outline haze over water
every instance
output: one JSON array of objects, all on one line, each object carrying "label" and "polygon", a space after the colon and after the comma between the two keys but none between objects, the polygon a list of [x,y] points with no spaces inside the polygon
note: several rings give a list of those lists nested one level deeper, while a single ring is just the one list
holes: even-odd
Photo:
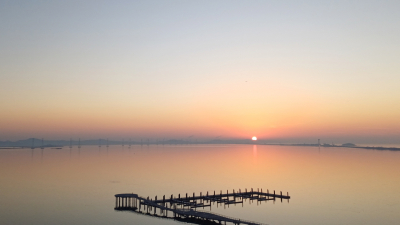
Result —
[{"label": "haze over water", "polygon": [[229,206],[229,208],[212,206],[212,212],[243,219],[270,224],[304,225],[315,224],[372,224],[392,225],[400,221],[400,199],[400,183],[399,152],[356,149],[251,145],[135,145],[130,148],[126,146],[112,146],[108,147],[88,146],[60,149],[40,149],[0,150],[0,157],[0,203],[0,217],[3,224],[161,224],[178,224],[174,221],[159,219],[133,213],[114,211],[115,202],[114,195],[118,193],[135,193],[145,197],[166,196],[197,192],[229,191],[248,188],[262,188],[263,190],[288,192],[291,197],[290,201],[262,202],[259,206],[256,202]]}]

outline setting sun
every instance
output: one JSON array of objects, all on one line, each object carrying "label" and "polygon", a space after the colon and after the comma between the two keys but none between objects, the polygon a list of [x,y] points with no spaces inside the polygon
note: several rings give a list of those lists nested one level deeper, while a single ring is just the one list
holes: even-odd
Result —
[{"label": "setting sun", "polygon": [[256,135],[255,137],[254,135],[252,138],[253,141],[256,141],[257,139]]}]

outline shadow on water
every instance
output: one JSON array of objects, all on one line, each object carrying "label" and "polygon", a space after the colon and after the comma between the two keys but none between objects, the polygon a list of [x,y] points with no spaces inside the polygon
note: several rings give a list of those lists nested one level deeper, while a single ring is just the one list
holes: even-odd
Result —
[{"label": "shadow on water", "polygon": [[205,225],[217,225],[221,223],[219,223],[214,221],[206,220],[198,218],[189,218],[173,217],[158,215],[157,214],[145,213],[141,211],[137,211],[136,209],[114,209],[117,211],[131,212],[139,215],[152,217],[155,218],[159,219],[172,220],[183,223],[187,223]]}]

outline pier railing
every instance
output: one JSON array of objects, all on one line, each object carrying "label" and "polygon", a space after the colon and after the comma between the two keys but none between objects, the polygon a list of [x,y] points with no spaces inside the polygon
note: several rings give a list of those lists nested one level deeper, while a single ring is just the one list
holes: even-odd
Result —
[{"label": "pier railing", "polygon": [[[163,217],[168,217],[168,212],[174,213],[172,218],[175,218],[181,220],[197,221],[202,220],[222,222],[229,222],[235,224],[240,224],[257,225],[262,224],[250,221],[238,219],[196,209],[199,208],[211,207],[211,203],[221,204],[227,205],[232,204],[243,204],[244,200],[249,199],[249,202],[253,202],[254,199],[258,202],[271,200],[275,201],[276,198],[285,199],[289,201],[290,197],[288,193],[284,196],[281,191],[280,194],[273,193],[265,192],[259,190],[247,189],[243,193],[239,188],[239,191],[229,193],[229,191],[223,194],[221,190],[218,194],[214,191],[211,195],[207,192],[204,196],[201,191],[199,195],[190,196],[186,193],[185,197],[171,195],[169,198],[164,195],[161,199],[157,199],[156,195],[153,199],[141,197],[136,194],[119,194],[115,195],[116,199],[115,210],[131,210],[141,212],[143,206],[143,213],[149,214],[153,211],[154,215],[157,215],[157,208],[162,216]],[[209,203],[208,205],[204,203]]]}]

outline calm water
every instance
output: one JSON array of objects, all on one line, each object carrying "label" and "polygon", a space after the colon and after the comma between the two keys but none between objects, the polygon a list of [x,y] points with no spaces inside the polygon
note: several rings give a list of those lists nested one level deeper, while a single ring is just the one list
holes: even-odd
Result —
[{"label": "calm water", "polygon": [[160,146],[112,146],[108,147],[88,146],[60,149],[40,149],[0,150],[0,224],[179,224],[175,221],[155,218],[134,213],[114,211],[114,193],[136,193],[145,197],[201,192],[251,188],[259,188],[287,192],[291,195],[291,201],[264,202],[258,206],[256,203],[217,208],[213,206],[212,211],[224,215],[271,224],[299,225],[304,224],[397,224],[400,220],[400,152],[363,150],[359,149],[303,147],[248,145],[198,145]]}]

